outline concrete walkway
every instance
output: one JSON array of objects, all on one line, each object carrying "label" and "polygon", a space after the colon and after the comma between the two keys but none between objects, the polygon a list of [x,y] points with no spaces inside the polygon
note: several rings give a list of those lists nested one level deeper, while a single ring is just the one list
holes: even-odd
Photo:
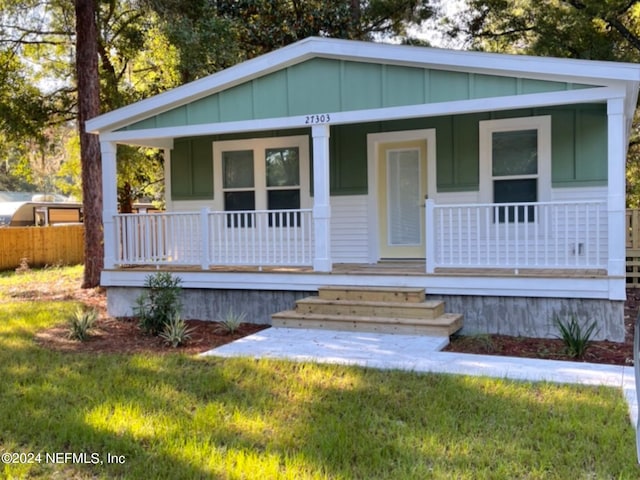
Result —
[{"label": "concrete walkway", "polygon": [[633,366],[627,367],[586,363],[441,352],[448,342],[448,337],[434,337],[356,332],[279,328],[270,328],[201,354],[207,356],[267,358],[361,366],[380,369],[394,369],[427,372],[483,376],[528,381],[543,381],[607,386],[621,388],[628,403],[631,422],[635,428],[638,411]]}]

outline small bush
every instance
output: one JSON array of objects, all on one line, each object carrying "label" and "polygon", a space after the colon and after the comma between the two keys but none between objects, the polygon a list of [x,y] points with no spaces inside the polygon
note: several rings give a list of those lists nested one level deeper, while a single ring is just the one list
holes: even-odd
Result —
[{"label": "small bush", "polygon": [[244,322],[246,318],[246,313],[244,312],[236,313],[231,307],[227,312],[224,318],[220,320],[221,325],[224,327],[228,334],[232,334],[236,332],[239,328],[240,324]]},{"label": "small bush", "polygon": [[564,342],[567,354],[574,358],[580,359],[584,356],[594,334],[596,333],[597,322],[595,321],[585,327],[579,323],[575,315],[572,315],[569,320],[562,320],[555,315],[554,322],[560,332],[559,338]]},{"label": "small bush", "polygon": [[186,343],[190,338],[193,330],[187,327],[185,322],[178,314],[170,318],[164,325],[162,332],[158,335],[165,340],[165,343],[175,348]]},{"label": "small bush", "polygon": [[146,332],[152,335],[157,335],[163,330],[165,325],[171,319],[179,315],[182,306],[180,302],[181,286],[181,279],[168,272],[160,272],[146,277],[145,282],[145,287],[147,291],[138,297],[134,309],[134,314],[138,317],[140,327]]},{"label": "small bush", "polygon": [[89,331],[94,326],[98,316],[97,311],[92,309],[86,310],[79,308],[69,319],[69,329],[68,338],[83,341],[87,339],[89,335]]}]

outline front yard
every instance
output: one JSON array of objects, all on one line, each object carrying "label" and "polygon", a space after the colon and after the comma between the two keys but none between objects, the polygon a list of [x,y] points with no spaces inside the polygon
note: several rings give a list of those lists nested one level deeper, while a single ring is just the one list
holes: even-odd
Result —
[{"label": "front yard", "polygon": [[1,472],[6,478],[293,478],[388,478],[392,479],[457,478],[638,478],[634,438],[623,395],[617,389],[525,383],[468,377],[381,371],[352,367],[293,363],[278,361],[204,358],[183,354],[66,352],[42,347],[35,335],[63,321],[77,307],[71,296],[79,270],[61,269],[53,275],[61,292],[57,301],[38,301],[38,281],[25,275],[3,274],[0,278],[0,432]]}]

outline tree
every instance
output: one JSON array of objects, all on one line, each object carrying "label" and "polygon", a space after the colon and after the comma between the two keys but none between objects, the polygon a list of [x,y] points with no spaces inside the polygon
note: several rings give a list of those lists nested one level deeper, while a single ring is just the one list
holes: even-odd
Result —
[{"label": "tree", "polygon": [[[466,9],[456,17],[446,19],[449,35],[464,40],[467,46],[474,49],[499,52],[586,59],[623,61],[636,63],[640,61],[640,1],[623,0],[468,0]],[[630,207],[640,206],[640,122],[635,118],[627,159],[627,202]]]},{"label": "tree", "polygon": [[146,5],[158,15],[160,27],[168,40],[175,48],[178,56],[177,68],[181,84],[185,83],[310,36],[319,36],[366,40],[383,37],[399,37],[404,41],[411,41],[408,32],[408,26],[419,24],[432,16],[433,10],[430,0],[337,0],[329,2],[325,0],[221,0],[214,2],[207,0],[193,0],[189,2],[178,0],[142,0]]},{"label": "tree", "polygon": [[82,170],[83,201],[84,205],[83,218],[85,229],[85,255],[83,289],[100,285],[100,275],[104,262],[104,253],[102,231],[102,172],[99,140],[97,136],[87,133],[85,126],[86,121],[100,114],[100,83],[98,65],[98,43],[95,0],[75,0],[76,36],[76,68],[78,99],[78,124],[80,139],[80,150]]},{"label": "tree", "polygon": [[640,14],[640,2],[625,0],[468,0],[466,9],[456,18],[449,19],[450,35],[467,37],[471,47],[477,49],[513,53],[526,53],[534,55],[603,60],[637,61],[640,51],[640,26],[637,21]]}]

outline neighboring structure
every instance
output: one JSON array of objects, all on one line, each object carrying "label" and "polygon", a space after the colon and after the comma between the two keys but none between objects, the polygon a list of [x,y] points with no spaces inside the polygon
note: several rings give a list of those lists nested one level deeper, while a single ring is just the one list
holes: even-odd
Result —
[{"label": "neighboring structure", "polygon": [[[86,129],[100,135],[103,162],[105,266],[101,281],[108,291],[110,313],[126,315],[151,268],[170,268],[180,276],[190,297],[185,315],[214,318],[233,303],[257,322],[268,322],[271,313],[292,307],[294,300],[325,285],[415,286],[447,301],[447,309],[465,314],[465,330],[523,335],[554,336],[553,317],[572,315],[600,322],[600,338],[624,339],[623,304],[625,297],[625,157],[640,79],[640,65],[467,52],[328,39],[310,38],[187,85],[89,120]],[[154,146],[165,150],[168,214],[117,215],[116,144]]]},{"label": "neighboring structure", "polygon": [[23,227],[28,226],[41,226],[78,223],[82,222],[82,203],[72,202],[69,198],[56,194],[46,194],[26,192],[18,192],[0,191],[0,227],[5,226]]}]

